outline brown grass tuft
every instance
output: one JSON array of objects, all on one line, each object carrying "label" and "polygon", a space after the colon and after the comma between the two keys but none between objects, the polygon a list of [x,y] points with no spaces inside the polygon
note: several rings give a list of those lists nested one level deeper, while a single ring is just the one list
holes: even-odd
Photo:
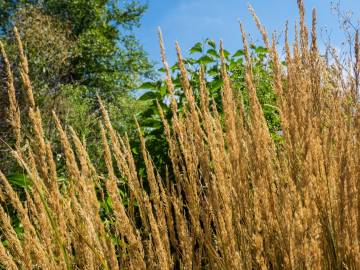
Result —
[{"label": "brown grass tuft", "polygon": [[[29,107],[29,118],[32,133],[27,150],[21,150],[22,136],[21,124],[11,70],[4,48],[0,45],[6,68],[9,100],[9,118],[16,140],[13,156],[24,170],[31,182],[22,201],[6,177],[0,171],[0,267],[7,269],[274,269],[360,269],[360,109],[357,97],[359,78],[359,33],[356,34],[354,75],[345,79],[339,65],[330,66],[320,55],[317,44],[316,15],[314,10],[313,15],[310,44],[303,1],[299,0],[300,26],[295,27],[295,39],[291,48],[287,24],[285,39],[286,64],[282,64],[276,46],[276,35],[270,40],[253,9],[249,7],[268,49],[273,69],[272,78],[282,129],[279,141],[273,140],[258,98],[251,55],[248,46],[245,31],[241,24],[246,66],[245,76],[250,108],[246,110],[241,94],[233,86],[226,67],[223,48],[221,43],[222,114],[210,98],[202,68],[199,75],[199,105],[196,100],[182,56],[180,46],[176,44],[182,85],[186,98],[182,112],[178,112],[176,101],[172,96],[171,108],[173,113],[170,122],[166,119],[160,105],[158,107],[169,149],[171,174],[161,175],[155,167],[139,125],[138,129],[146,176],[143,180],[137,169],[128,138],[117,133],[103,104],[99,101],[102,117],[99,126],[106,173],[98,170],[90,159],[85,146],[72,128],[65,128],[54,113],[54,119],[66,164],[66,181],[61,181],[50,141],[44,135],[40,110],[36,106],[28,73],[27,61],[21,41],[15,28],[21,62],[21,72]],[[169,94],[173,95],[174,87],[166,58],[162,36],[159,29],[161,56],[166,72],[166,82]],[[14,218],[20,220],[22,231],[13,229]]]}]

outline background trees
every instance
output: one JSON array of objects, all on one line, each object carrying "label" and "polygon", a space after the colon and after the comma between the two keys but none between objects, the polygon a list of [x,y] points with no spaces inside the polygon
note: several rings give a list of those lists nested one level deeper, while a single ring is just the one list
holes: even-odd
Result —
[{"label": "background trees", "polygon": [[[171,115],[168,105],[169,98],[164,81],[157,78],[150,62],[141,46],[132,33],[133,28],[139,26],[140,19],[147,7],[136,1],[125,1],[75,0],[46,0],[42,1],[16,0],[0,3],[0,31],[10,53],[12,63],[18,62],[11,32],[13,25],[18,25],[30,64],[30,71],[37,102],[43,112],[47,136],[54,136],[54,127],[50,116],[54,109],[63,121],[75,128],[82,139],[88,141],[89,152],[96,158],[101,150],[97,147],[98,133],[98,115],[96,95],[100,96],[109,112],[114,126],[120,133],[127,132],[132,142],[134,154],[138,157],[138,164],[141,168],[140,145],[136,133],[133,116],[137,116],[146,138],[147,147],[159,169],[163,170],[168,164],[167,144],[163,134],[163,129],[157,109],[156,100],[160,101],[169,119]],[[197,99],[199,98],[199,72],[201,65],[204,69],[205,77],[211,100],[215,102],[221,113],[221,89],[223,85],[220,68],[220,59],[219,48],[213,40],[207,40],[195,44],[190,50],[190,55],[184,61],[188,70],[191,84]],[[270,82],[272,70],[265,47],[252,46],[255,79],[258,87],[258,95],[274,138],[279,130],[279,119],[275,104],[276,99]],[[245,71],[243,50],[238,50],[232,54],[224,49],[227,68],[235,92],[243,96],[246,109],[248,101],[244,77]],[[181,113],[184,97],[184,93],[182,89],[178,64],[176,62],[171,68],[179,109]],[[137,88],[148,90],[137,100],[131,95],[131,91]],[[3,122],[3,133],[7,132],[6,122]],[[17,89],[21,89],[21,84],[17,78]]]},{"label": "background trees", "polygon": [[[59,103],[61,108],[68,107],[66,111],[62,112],[63,116],[73,124],[80,122],[78,116],[85,121],[80,128],[84,133],[88,123],[80,115],[90,115],[94,110],[94,101],[97,93],[108,103],[117,119],[125,118],[130,108],[124,108],[124,99],[129,99],[128,95],[131,90],[137,87],[143,77],[149,78],[153,75],[152,70],[152,65],[142,47],[132,33],[133,28],[139,26],[139,21],[147,7],[135,1],[91,0],[81,0],[77,1],[67,0],[56,1],[52,0],[39,1],[21,0],[15,1],[0,1],[0,32],[7,43],[8,47],[12,46],[11,28],[17,24],[22,37],[30,63],[31,76],[33,80],[35,92],[41,105]],[[125,120],[118,126],[126,130]],[[76,121],[71,121],[73,117]]]},{"label": "background trees", "polygon": [[[13,64],[18,62],[15,44],[12,29],[15,24],[18,28],[29,60],[30,74],[37,103],[43,112],[46,132],[51,137],[53,128],[50,119],[51,111],[55,110],[60,118],[76,129],[82,139],[95,140],[97,132],[97,120],[98,115],[96,95],[101,97],[109,110],[115,127],[121,132],[133,133],[133,114],[142,109],[142,103],[134,100],[131,91],[139,86],[144,78],[151,79],[154,75],[152,65],[141,45],[131,31],[140,25],[140,20],[147,7],[137,1],[99,0],[47,0],[41,1],[21,0],[0,1],[0,35]],[[3,105],[0,110],[5,110],[6,106],[6,82],[2,79],[0,85]],[[4,111],[1,120],[1,132],[5,139],[8,129]],[[14,68],[16,88],[21,89],[20,78],[15,64]],[[23,103],[23,98],[19,90],[19,102]],[[4,77],[3,68],[0,68],[1,76]]]}]

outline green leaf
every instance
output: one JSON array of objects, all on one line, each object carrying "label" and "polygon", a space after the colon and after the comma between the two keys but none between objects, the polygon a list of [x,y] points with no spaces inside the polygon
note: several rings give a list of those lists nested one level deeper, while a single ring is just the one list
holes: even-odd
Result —
[{"label": "green leaf", "polygon": [[22,188],[26,188],[27,186],[31,185],[31,181],[28,177],[28,176],[22,173],[16,173],[7,177],[10,183],[14,186]]},{"label": "green leaf", "polygon": [[223,81],[219,78],[218,78],[214,80],[210,83],[210,89],[212,92],[217,90],[221,88],[223,85]]},{"label": "green leaf", "polygon": [[228,58],[230,54],[230,52],[224,49],[223,51],[225,59],[226,58]]},{"label": "green leaf", "polygon": [[264,107],[266,107],[279,111],[279,108],[276,106],[269,104],[264,104]]},{"label": "green leaf", "polygon": [[214,49],[216,49],[216,42],[214,40],[208,39],[207,38],[206,42],[208,45]]},{"label": "green leaf", "polygon": [[229,65],[229,70],[234,70],[238,65],[239,64],[235,61],[231,61]]},{"label": "green leaf", "polygon": [[197,53],[202,53],[203,51],[202,47],[202,43],[199,42],[195,44],[190,50],[190,54]]},{"label": "green leaf", "polygon": [[180,87],[181,87],[181,83],[180,76],[178,76],[178,77],[172,80],[173,84],[175,88]]},{"label": "green leaf", "polygon": [[184,63],[187,64],[192,64],[196,63],[196,60],[192,58],[186,58],[188,59],[184,59]]},{"label": "green leaf", "polygon": [[146,110],[141,114],[144,119],[151,117],[152,117],[153,114],[154,116],[155,111],[154,113],[154,109],[155,108],[151,107],[150,108]]},{"label": "green leaf", "polygon": [[147,118],[149,119],[145,119],[142,123],[143,127],[146,128],[152,128],[158,130],[162,128],[163,124],[161,120],[160,119],[152,118]]},{"label": "green leaf", "polygon": [[219,76],[219,70],[217,68],[213,68],[207,72],[207,74],[213,77],[217,76],[218,74]]},{"label": "green leaf", "polygon": [[158,98],[157,92],[156,94],[154,91],[148,91],[138,98],[138,100],[153,100],[157,98]]},{"label": "green leaf", "polygon": [[235,57],[239,57],[244,55],[244,51],[240,49],[241,50],[236,51],[233,56],[235,59]]},{"label": "green leaf", "polygon": [[179,69],[179,67],[178,62],[174,64],[171,68],[172,71],[175,71]]},{"label": "green leaf", "polygon": [[162,85],[159,90],[159,93],[161,97],[164,97],[167,93],[167,89],[166,85]]},{"label": "green leaf", "polygon": [[214,61],[214,59],[207,55],[204,56],[200,58],[199,58],[197,62],[200,64],[205,65],[211,63],[215,62]]},{"label": "green leaf", "polygon": [[260,46],[255,49],[255,53],[266,53],[269,51],[264,47]]},{"label": "green leaf", "polygon": [[149,89],[156,90],[158,86],[157,87],[157,82],[146,82],[142,84],[139,88],[140,89]]},{"label": "green leaf", "polygon": [[218,58],[219,56],[218,52],[214,49],[209,49],[207,52],[207,54]]}]

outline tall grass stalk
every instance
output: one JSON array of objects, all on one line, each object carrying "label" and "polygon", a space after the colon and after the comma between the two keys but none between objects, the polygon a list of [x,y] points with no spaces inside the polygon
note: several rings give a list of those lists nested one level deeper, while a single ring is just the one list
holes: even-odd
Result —
[{"label": "tall grass stalk", "polygon": [[[22,201],[4,175],[0,172],[0,266],[5,269],[360,269],[360,108],[358,97],[359,39],[356,35],[356,64],[354,75],[346,78],[337,65],[330,65],[320,56],[317,45],[316,14],[314,10],[311,31],[305,26],[303,1],[299,0],[300,20],[292,47],[288,38],[288,25],[285,32],[285,64],[281,62],[276,46],[276,36],[269,38],[254,10],[250,8],[269,52],[273,69],[273,87],[277,95],[277,107],[281,120],[282,133],[280,141],[273,140],[259,102],[245,30],[241,25],[246,65],[246,80],[250,109],[245,109],[241,95],[233,87],[226,69],[224,53],[221,45],[222,115],[213,101],[209,99],[203,69],[199,75],[200,104],[197,104],[182,56],[180,46],[176,44],[183,89],[186,99],[183,111],[178,112],[161,33],[159,30],[161,53],[167,76],[166,80],[173,114],[171,120],[167,121],[160,105],[158,105],[169,149],[171,175],[161,176],[154,165],[139,126],[141,149],[147,177],[142,179],[136,167],[130,144],[126,136],[120,136],[112,126],[109,115],[99,99],[103,120],[99,123],[106,173],[97,171],[90,159],[85,147],[73,129],[64,127],[54,112],[54,121],[63,150],[68,178],[65,183],[59,181],[51,143],[44,135],[40,110],[36,106],[28,73],[27,60],[19,37],[15,29],[20,55],[20,68],[29,107],[28,119],[31,125],[33,137],[26,140],[22,137],[21,123],[10,66],[4,48],[0,45],[6,69],[9,99],[9,120],[14,131],[15,144],[13,155],[31,180],[31,185],[26,191],[26,199]],[[15,216],[20,220],[22,231],[15,231],[12,225]],[[121,182],[129,196],[125,197],[118,191]],[[6,210],[11,206],[15,215],[10,216]],[[108,211],[104,215],[104,203],[108,204]]]}]

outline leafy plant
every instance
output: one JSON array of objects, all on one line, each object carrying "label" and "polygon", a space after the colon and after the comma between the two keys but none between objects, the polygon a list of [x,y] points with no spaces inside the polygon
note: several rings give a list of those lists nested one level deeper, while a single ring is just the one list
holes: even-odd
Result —
[{"label": "leafy plant", "polygon": [[[40,109],[44,114],[44,132],[49,136],[54,136],[54,125],[50,124],[53,109],[58,114],[61,120],[66,122],[78,132],[82,139],[86,138],[89,142],[98,140],[97,118],[99,117],[97,95],[101,96],[111,115],[117,129],[122,134],[126,132],[131,136],[135,127],[132,113],[142,111],[142,102],[136,102],[130,92],[142,83],[144,78],[150,79],[154,77],[153,66],[142,46],[135,36],[132,30],[140,25],[140,20],[146,9],[146,5],[134,0],[121,1],[117,0],[61,0],[18,0],[0,1],[0,38],[8,53],[11,63],[20,63],[17,54],[16,41],[12,31],[14,24],[18,28],[26,53],[29,58],[29,74],[35,99]],[[8,143],[13,139],[9,133],[6,109],[7,105],[6,84],[5,80],[0,80],[0,133],[9,138]],[[22,85],[21,77],[16,66],[14,72],[14,81],[17,91],[16,95],[22,108],[26,107],[25,95],[21,94]],[[3,169],[6,174],[17,170],[16,165],[12,166],[7,150],[2,143],[0,149],[3,154],[0,158],[1,163],[6,165]],[[0,57],[0,78],[5,78],[6,74],[2,57]],[[94,143],[91,148],[90,155],[95,156],[99,151]],[[21,115],[23,123],[27,122],[27,116],[24,109]]]},{"label": "leafy plant", "polygon": [[[164,112],[167,119],[171,119],[170,98],[165,81],[161,79],[158,80],[145,82],[140,88],[145,92],[139,97],[139,100],[148,102],[148,108],[137,117],[140,119],[147,143],[148,148],[151,153],[153,158],[158,165],[163,166],[167,164],[167,144],[164,136],[163,127],[158,111],[157,102],[159,102]],[[199,102],[199,80],[200,68],[203,69],[210,100],[214,100],[221,114],[222,110],[221,90],[223,86],[223,80],[221,74],[220,53],[220,49],[216,42],[210,39],[208,39],[203,42],[197,42],[189,51],[189,57],[184,59],[193,93],[196,101]],[[280,124],[279,114],[276,105],[276,97],[272,85],[272,65],[266,48],[260,46],[250,45],[253,64],[254,83],[256,83],[257,95],[260,102],[271,133],[274,139],[279,140]],[[244,51],[240,49],[233,53],[223,49],[226,67],[235,95],[243,99],[244,107],[248,112],[249,106],[249,101],[248,92],[246,89],[245,76]],[[174,96],[177,102],[180,113],[186,98],[181,84],[181,76],[178,61],[171,67],[172,77],[172,81],[174,85]],[[158,72],[165,73],[164,68],[160,68]]]}]

